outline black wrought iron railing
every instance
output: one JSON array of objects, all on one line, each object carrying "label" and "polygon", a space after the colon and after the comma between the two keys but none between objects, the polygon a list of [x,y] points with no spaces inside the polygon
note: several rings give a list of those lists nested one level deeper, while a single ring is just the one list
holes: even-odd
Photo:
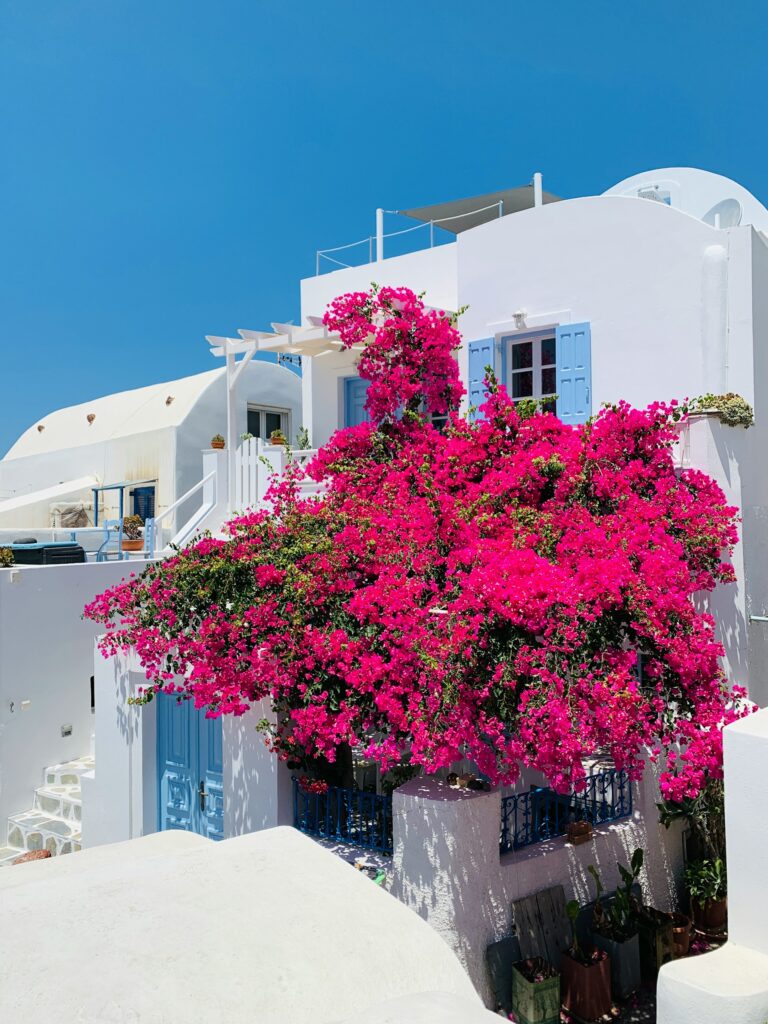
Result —
[{"label": "black wrought iron railing", "polygon": [[502,798],[500,842],[500,853],[506,853],[566,834],[570,822],[587,821],[596,826],[626,817],[632,814],[632,792],[631,783],[626,772],[613,769],[604,769],[586,777],[584,790],[560,795],[550,788],[540,787]]},{"label": "black wrought iron railing", "polygon": [[293,779],[293,826],[307,834],[386,853],[392,853],[392,796],[331,786],[323,793],[307,791],[303,789],[298,779]]}]

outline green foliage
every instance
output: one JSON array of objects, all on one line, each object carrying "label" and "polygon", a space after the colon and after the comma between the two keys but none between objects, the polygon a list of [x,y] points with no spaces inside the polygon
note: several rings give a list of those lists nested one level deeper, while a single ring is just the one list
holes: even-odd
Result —
[{"label": "green foliage", "polygon": [[251,432],[247,431],[240,435],[240,440],[244,442],[254,439],[254,435]]},{"label": "green foliage", "polygon": [[8,547],[0,547],[0,568],[5,568],[12,567],[15,562],[14,555],[12,549]]},{"label": "green foliage", "polygon": [[215,433],[211,439],[211,445],[221,445],[225,444],[225,438],[219,433]]},{"label": "green foliage", "polygon": [[728,426],[742,426],[747,428],[754,424],[754,414],[752,406],[742,397],[738,394],[730,392],[722,395],[707,393],[694,400],[690,405],[690,412],[696,412],[715,411],[722,423]]},{"label": "green foliage", "polygon": [[596,901],[593,916],[593,928],[599,933],[615,941],[624,941],[636,933],[638,907],[632,889],[643,867],[644,853],[641,848],[636,848],[632,855],[629,869],[617,864],[622,882],[611,899],[604,902],[602,898],[604,888],[598,872],[594,865],[589,865],[588,870],[596,884]]},{"label": "green foliage", "polygon": [[693,861],[687,865],[684,875],[684,884],[691,898],[697,902],[703,904],[724,898],[727,894],[727,875],[725,862],[719,858],[714,860],[704,859]]},{"label": "green foliage", "polygon": [[275,445],[281,445],[288,446],[288,441],[281,429],[276,429],[270,433],[270,444]]},{"label": "green foliage", "polygon": [[309,430],[304,426],[300,426],[297,431],[296,438],[296,448],[300,450],[306,450],[310,448]]},{"label": "green foliage", "polygon": [[668,829],[674,821],[683,821],[689,829],[691,842],[688,849],[694,848],[698,857],[705,858],[713,861],[725,859],[724,789],[722,780],[710,780],[695,799],[686,798],[679,802],[667,801],[657,804],[660,814],[660,823]]}]

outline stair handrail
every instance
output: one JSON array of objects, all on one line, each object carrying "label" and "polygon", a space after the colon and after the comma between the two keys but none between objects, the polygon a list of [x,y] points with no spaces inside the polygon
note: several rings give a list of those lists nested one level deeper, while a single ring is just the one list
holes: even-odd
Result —
[{"label": "stair handrail", "polygon": [[[154,558],[157,535],[157,527],[160,522],[172,513],[217,475],[215,468],[158,515],[147,519],[145,523],[145,545],[150,559]],[[213,501],[204,506],[178,531],[171,543],[178,543],[185,538],[188,526],[190,533],[201,520],[215,505],[216,501],[215,496]],[[195,520],[194,525],[191,520]]]}]

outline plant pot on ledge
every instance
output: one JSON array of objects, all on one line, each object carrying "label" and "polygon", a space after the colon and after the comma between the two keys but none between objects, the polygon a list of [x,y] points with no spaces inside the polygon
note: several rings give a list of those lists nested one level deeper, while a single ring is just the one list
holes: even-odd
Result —
[{"label": "plant pot on ledge", "polygon": [[212,449],[220,450],[224,449],[226,443],[224,438],[221,434],[217,434],[212,437],[210,444]]},{"label": "plant pot on ledge", "polygon": [[512,1009],[519,1024],[560,1024],[561,990],[560,975],[547,961],[539,956],[514,964],[512,974]]},{"label": "plant pot on ledge", "polygon": [[123,533],[121,541],[121,547],[124,552],[139,551],[143,550],[144,542],[141,531],[143,525],[143,521],[139,515],[128,515],[123,520],[122,529]]}]

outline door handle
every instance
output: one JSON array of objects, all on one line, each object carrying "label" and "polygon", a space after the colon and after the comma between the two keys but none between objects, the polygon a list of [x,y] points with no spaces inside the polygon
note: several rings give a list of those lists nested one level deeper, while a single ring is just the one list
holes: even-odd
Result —
[{"label": "door handle", "polygon": [[206,809],[206,799],[208,794],[205,788],[204,780],[201,779],[200,782],[198,792],[199,800],[199,804],[200,810],[204,812]]}]

